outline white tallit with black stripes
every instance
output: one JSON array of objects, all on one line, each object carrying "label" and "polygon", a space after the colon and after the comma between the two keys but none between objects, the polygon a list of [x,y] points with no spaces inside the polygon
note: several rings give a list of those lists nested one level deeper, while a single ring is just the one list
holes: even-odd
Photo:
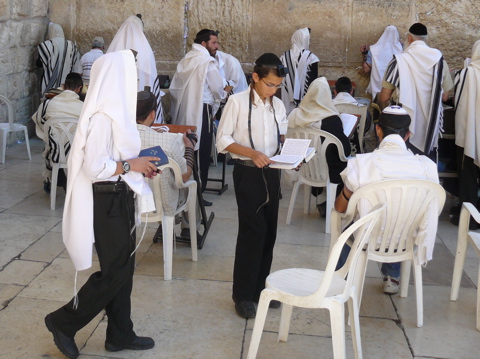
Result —
[{"label": "white tallit with black stripes", "polygon": [[474,160],[475,165],[480,166],[480,146],[477,141],[480,137],[480,40],[478,40],[473,47],[471,60],[468,66],[455,74],[455,126],[455,144],[460,147],[464,148],[464,154]]},{"label": "white tallit with black stripes", "polygon": [[38,45],[39,56],[43,67],[43,72],[41,84],[42,94],[51,89],[60,87],[64,82],[67,75],[71,72],[81,73],[80,54],[75,44],[71,41],[65,39],[64,32],[60,25],[50,22],[48,29],[48,39]]},{"label": "white tallit with black stripes", "polygon": [[428,47],[424,41],[417,40],[405,49],[403,53],[394,55],[387,68],[385,76],[385,80],[395,86],[398,92],[398,101],[410,116],[412,121],[410,127],[411,134],[410,139],[411,144],[424,153],[427,154],[438,145],[438,136],[443,124],[442,94],[443,68],[443,56],[439,50]]},{"label": "white tallit with black stripes", "polygon": [[303,28],[294,32],[292,36],[292,48],[284,53],[280,58],[284,66],[288,68],[289,72],[283,80],[283,87],[281,93],[281,98],[286,108],[288,114],[292,111],[303,98],[308,90],[308,84],[312,81],[309,81],[307,72],[310,65],[319,62],[318,57],[309,50],[310,38],[310,34],[308,28]]},{"label": "white tallit with black stripes", "polygon": [[163,123],[163,114],[161,102],[161,97],[165,93],[161,91],[159,81],[157,77],[157,71],[154,53],[144,33],[144,26],[142,20],[133,14],[122,24],[116,34],[108,48],[107,53],[125,50],[134,50],[137,52],[136,59],[138,83],[137,91],[143,91],[146,85],[151,88],[151,92],[155,94],[157,101],[157,107],[155,123]]}]

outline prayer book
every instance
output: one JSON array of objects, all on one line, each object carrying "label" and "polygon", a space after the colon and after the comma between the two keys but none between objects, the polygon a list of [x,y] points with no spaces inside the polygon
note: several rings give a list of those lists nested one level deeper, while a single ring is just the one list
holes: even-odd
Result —
[{"label": "prayer book", "polygon": [[361,116],[360,115],[356,115],[344,113],[341,113],[339,116],[342,122],[343,130],[345,135],[349,138],[353,135],[354,132],[357,127],[359,119]]},{"label": "prayer book", "polygon": [[309,139],[294,139],[288,138],[283,145],[281,153],[278,155],[272,157],[269,159],[275,162],[268,166],[272,168],[285,169],[295,169],[302,161],[306,162],[312,158],[315,153],[315,149],[313,147],[309,147],[311,140]]},{"label": "prayer book", "polygon": [[144,157],[148,156],[157,157],[161,159],[157,161],[149,161],[158,167],[169,163],[168,157],[160,146],[155,146],[153,147],[147,148],[140,151],[139,156],[140,157]]}]

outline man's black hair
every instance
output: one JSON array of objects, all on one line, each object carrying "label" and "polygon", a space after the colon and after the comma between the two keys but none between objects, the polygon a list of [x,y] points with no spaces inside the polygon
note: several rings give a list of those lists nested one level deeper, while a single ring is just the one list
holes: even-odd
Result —
[{"label": "man's black hair", "polygon": [[203,42],[207,42],[210,40],[210,36],[218,36],[219,32],[218,30],[216,31],[208,29],[201,29],[196,35],[195,40],[194,38],[194,43],[199,44],[200,44]]},{"label": "man's black hair", "polygon": [[395,114],[382,112],[379,117],[378,124],[382,130],[384,138],[385,137],[391,134],[398,134],[403,138],[407,135],[411,121],[410,115],[406,114]]},{"label": "man's black hair", "polygon": [[347,77],[341,77],[336,81],[335,85],[335,89],[337,93],[344,92],[350,93],[352,90],[352,84],[351,80]]},{"label": "man's black hair", "polygon": [[83,86],[83,81],[81,75],[77,73],[74,72],[70,72],[66,77],[64,85],[64,89],[74,91]]},{"label": "man's black hair", "polygon": [[258,74],[262,78],[268,76],[271,70],[275,72],[276,76],[281,77],[285,77],[289,72],[288,68],[284,66],[278,56],[272,53],[266,53],[262,55],[255,61],[254,72]]}]

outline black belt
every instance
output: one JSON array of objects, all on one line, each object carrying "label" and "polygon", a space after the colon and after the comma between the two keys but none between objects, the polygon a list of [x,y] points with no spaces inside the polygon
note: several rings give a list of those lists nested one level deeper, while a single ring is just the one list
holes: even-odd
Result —
[{"label": "black belt", "polygon": [[126,191],[126,192],[130,191],[130,189],[128,185],[124,182],[119,180],[120,181],[107,181],[97,182],[93,183],[93,191],[97,193],[117,193]]},{"label": "black belt", "polygon": [[244,166],[251,167],[257,167],[252,160],[246,160],[236,159],[236,163],[237,163]]}]

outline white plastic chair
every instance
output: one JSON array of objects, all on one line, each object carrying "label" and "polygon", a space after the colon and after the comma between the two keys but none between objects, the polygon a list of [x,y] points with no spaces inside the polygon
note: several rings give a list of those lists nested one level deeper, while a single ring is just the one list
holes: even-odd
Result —
[{"label": "white plastic chair", "polygon": [[[431,219],[426,217],[428,206],[435,206],[436,213],[440,214],[444,204],[446,195],[444,190],[439,184],[425,180],[409,179],[411,180],[389,180],[373,183],[360,188],[352,194],[346,212],[342,213],[332,210],[332,230],[330,248],[334,248],[335,243],[340,236],[342,224],[348,224],[355,220],[357,215],[380,203],[386,203],[386,210],[372,232],[368,250],[368,259],[384,263],[402,262],[401,267],[400,296],[407,297],[411,266],[413,266],[416,295],[417,315],[417,327],[423,327],[423,301],[421,264],[417,264],[415,257],[417,248],[414,238],[423,221],[430,220],[436,231],[438,220],[438,215]],[[356,281],[358,290],[362,290],[364,278],[359,277],[362,283]],[[362,292],[358,294],[360,308]]]},{"label": "white plastic chair", "polygon": [[172,280],[173,246],[175,236],[174,230],[175,222],[175,215],[185,210],[188,210],[188,220],[190,227],[190,236],[192,256],[192,261],[197,261],[197,242],[196,219],[197,184],[195,180],[189,180],[184,183],[179,165],[173,159],[169,157],[169,163],[163,166],[157,167],[162,171],[172,169],[174,173],[176,187],[179,189],[187,187],[188,191],[186,202],[177,209],[173,215],[168,215],[163,211],[160,183],[162,177],[156,176],[153,180],[152,185],[152,189],[154,196],[156,211],[147,214],[142,214],[142,221],[157,221],[162,223],[163,252],[164,262],[164,280]]},{"label": "white plastic chair", "polygon": [[350,104],[338,104],[334,107],[341,113],[356,115],[361,115],[358,125],[358,136],[360,148],[360,153],[364,153],[363,142],[365,130],[365,126],[368,108],[369,107],[364,105],[358,104],[360,105]]},{"label": "white plastic chair", "polygon": [[76,119],[50,119],[46,121],[44,126],[46,139],[46,152],[50,151],[53,146],[56,150],[53,152],[58,153],[58,162],[54,162],[52,158],[50,158],[50,165],[52,168],[50,199],[51,210],[55,210],[56,204],[56,196],[59,168],[66,169],[69,150],[74,137],[78,122]]},{"label": "white plastic chair", "polygon": [[7,137],[9,133],[14,132],[24,132],[25,138],[25,143],[27,148],[28,156],[29,160],[31,160],[31,155],[29,141],[28,131],[26,126],[14,122],[14,114],[13,107],[10,101],[5,97],[0,95],[0,102],[3,102],[7,106],[7,111],[8,123],[0,123],[0,137],[2,141],[2,147],[1,164],[5,163],[5,157],[7,141]]},{"label": "white plastic chair", "polygon": [[[329,310],[331,325],[334,359],[342,359],[346,357],[344,304],[348,301],[348,310],[350,322],[352,326],[352,337],[355,355],[356,359],[362,358],[362,354],[359,319],[359,309],[357,304],[356,291],[353,285],[353,280],[356,271],[360,275],[365,275],[365,267],[366,261],[359,261],[363,248],[368,241],[371,230],[385,208],[383,205],[378,205],[373,210],[342,233],[330,254],[325,271],[302,268],[295,268],[280,270],[269,275],[266,280],[266,287],[261,293],[247,358],[252,359],[256,357],[270,301],[275,300],[282,302],[282,310],[278,337],[278,341],[287,341],[293,306],[308,308],[323,308]],[[357,233],[356,239],[345,265],[338,271],[334,271],[345,241],[355,232]]]},{"label": "white plastic chair", "polygon": [[[308,128],[290,128],[287,133],[287,138],[304,139],[311,139],[310,147],[314,147],[316,151],[315,156],[306,163],[303,163],[300,169],[299,178],[294,184],[287,214],[286,225],[290,225],[293,209],[300,185],[304,183],[304,213],[309,215],[311,202],[311,187],[326,187],[326,222],[325,233],[330,233],[330,214],[334,204],[337,185],[330,182],[328,171],[328,167],[325,155],[325,151],[330,144],[334,144],[337,148],[340,160],[347,161],[342,144],[338,138],[326,131]],[[325,139],[322,144],[321,138]]]},{"label": "white plastic chair", "polygon": [[[465,259],[467,249],[469,242],[474,249],[477,255],[480,257],[480,232],[469,231],[470,215],[473,217],[476,222],[480,223],[480,214],[473,204],[469,203],[463,203],[462,208],[460,213],[457,246],[453,275],[450,300],[455,302],[458,298],[459,290]],[[476,329],[480,332],[480,271],[477,286],[477,298],[476,321]]]}]

